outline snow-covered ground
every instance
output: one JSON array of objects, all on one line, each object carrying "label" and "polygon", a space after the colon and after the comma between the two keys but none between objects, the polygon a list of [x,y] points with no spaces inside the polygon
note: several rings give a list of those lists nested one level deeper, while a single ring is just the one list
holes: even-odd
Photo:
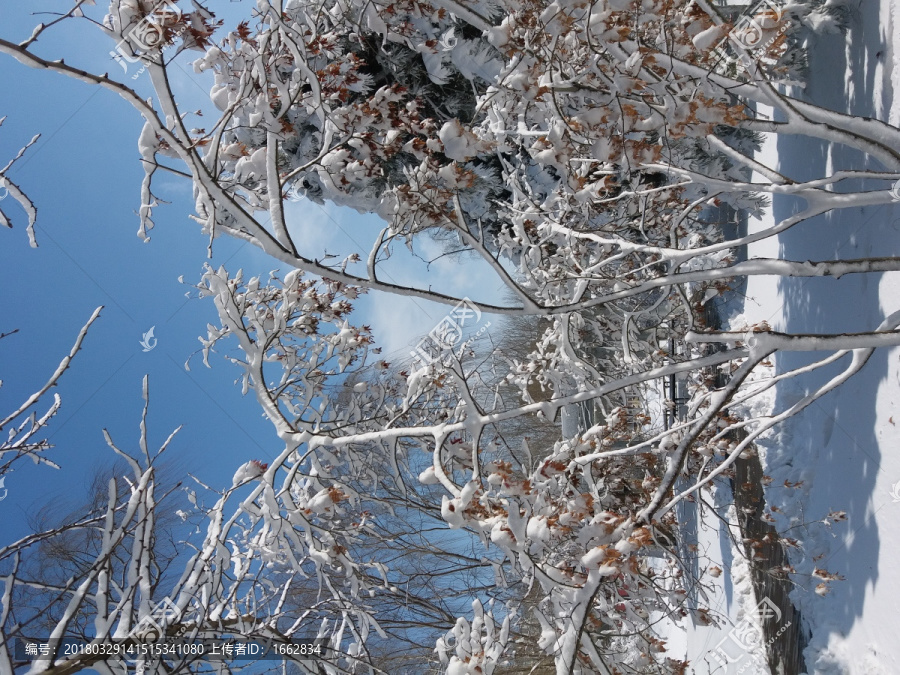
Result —
[{"label": "snow-covered ground", "polygon": [[[861,373],[784,425],[762,445],[764,469],[773,479],[766,500],[782,509],[783,516],[777,516],[779,529],[809,521],[814,525],[797,527],[789,533],[804,544],[796,558],[797,586],[791,596],[811,632],[806,658],[808,672],[880,675],[900,672],[900,641],[896,640],[897,598],[900,593],[900,499],[892,497],[892,486],[900,481],[900,376],[899,349],[877,351]],[[822,105],[897,123],[900,112],[895,93],[900,55],[897,2],[866,0],[853,10],[852,27],[846,42],[827,35],[813,46],[807,95]],[[828,279],[751,280],[745,312],[749,321],[767,320],[774,328],[790,332],[862,331],[874,329],[887,314],[900,309],[900,275],[887,274]],[[781,255],[796,260],[900,254],[900,205],[847,210],[819,218],[780,236]],[[782,139],[775,147],[781,166],[799,178],[821,174],[833,167],[864,169],[869,163],[856,152],[803,139]],[[809,384],[795,381],[779,389],[773,402],[778,410],[796,401]],[[822,598],[813,591],[822,579],[811,576],[815,566],[846,578],[830,584],[830,592]],[[811,360],[815,355],[789,355],[777,359],[779,372]],[[829,528],[815,522],[833,510],[846,511],[847,521]],[[784,218],[796,206],[788,200],[775,200],[772,211],[775,219]],[[784,480],[803,483],[796,489],[784,488]],[[765,250],[750,250],[750,255],[766,255]]]},{"label": "snow-covered ground", "polygon": [[[767,504],[776,506],[776,528],[802,544],[791,556],[797,574],[791,600],[800,611],[809,637],[805,658],[808,673],[876,675],[900,673],[900,640],[896,639],[900,591],[900,349],[878,350],[861,373],[784,424],[759,444],[764,472],[773,479],[765,491]],[[810,69],[805,95],[820,105],[900,124],[900,15],[900,3],[895,0],[852,1],[849,34],[817,36],[811,44]],[[874,329],[890,313],[900,309],[900,273],[853,276],[840,279],[783,279],[752,277],[748,282],[742,316],[732,317],[734,329],[766,320],[776,330],[795,333],[857,332]],[[728,649],[729,633],[760,600],[750,590],[747,568],[726,539],[720,520],[711,514],[696,526],[698,550],[726,571],[712,605],[727,622],[720,628],[693,626],[670,637],[670,655],[690,658],[693,673],[768,673],[760,647],[722,667],[713,655],[721,640]],[[900,255],[900,203],[894,205],[850,209],[811,220],[770,241],[749,247],[748,257],[780,256],[797,261]],[[798,179],[820,177],[837,168],[864,169],[872,162],[855,151],[803,138],[768,139],[759,158]],[[806,380],[788,381],[757,406],[757,413],[784,409],[836,371],[835,367]],[[759,220],[750,219],[750,232],[765,228],[797,211],[799,202],[779,197]],[[811,361],[822,354],[782,354],[774,363],[780,373]],[[844,578],[828,582],[825,596],[814,592],[824,579],[812,575],[815,567]],[[829,525],[820,522],[832,511],[846,511],[847,520]]]}]

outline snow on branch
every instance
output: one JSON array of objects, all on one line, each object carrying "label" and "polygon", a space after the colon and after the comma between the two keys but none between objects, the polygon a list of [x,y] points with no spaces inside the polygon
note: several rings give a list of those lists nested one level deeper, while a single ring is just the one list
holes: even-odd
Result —
[{"label": "snow on branch", "polygon": [[61,404],[61,397],[56,394],[52,403],[40,417],[36,411],[29,412],[58,382],[80,350],[90,327],[99,317],[102,307],[98,307],[92,314],[85,325],[81,328],[68,355],[64,357],[56,369],[43,386],[26,399],[19,407],[0,420],[0,431],[8,428],[7,438],[0,443],[0,477],[9,471],[12,464],[23,457],[29,457],[36,463],[42,463],[57,468],[56,464],[41,453],[50,447],[46,441],[33,439],[41,431],[57,413]]},{"label": "snow on branch", "polygon": [[[0,169],[0,224],[8,228],[12,228],[12,223],[8,215],[4,212],[3,207],[7,205],[2,202],[7,197],[11,197],[25,212],[28,218],[27,232],[30,244],[33,248],[37,248],[37,243],[34,228],[37,216],[37,210],[34,204],[21,189],[18,185],[10,179],[7,173],[19,159],[23,157],[28,148],[35,144],[40,137],[38,133],[25,146],[20,149],[16,156]],[[0,125],[7,119],[3,116],[0,120]]]}]

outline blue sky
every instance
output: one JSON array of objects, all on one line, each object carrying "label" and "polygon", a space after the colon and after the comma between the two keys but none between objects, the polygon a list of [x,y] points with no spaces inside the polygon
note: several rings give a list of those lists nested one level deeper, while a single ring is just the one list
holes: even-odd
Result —
[{"label": "blue sky", "polygon": [[[199,281],[208,241],[188,215],[193,212],[190,185],[178,177],[157,173],[156,194],[171,203],[155,210],[150,244],[137,238],[140,181],[143,175],[136,144],[143,120],[129,105],[112,94],[59,75],[33,70],[3,56],[0,60],[0,114],[8,117],[0,132],[0,159],[4,163],[37,132],[43,136],[9,174],[38,205],[38,250],[30,249],[24,231],[24,215],[16,205],[4,204],[17,229],[0,231],[0,280],[4,288],[0,332],[20,331],[0,342],[0,411],[10,411],[43,383],[72,344],[79,329],[99,304],[106,307],[57,390],[64,405],[47,433],[55,447],[47,454],[62,466],[60,472],[23,462],[6,478],[7,498],[0,503],[0,540],[5,543],[27,531],[27,516],[50,500],[63,510],[78,503],[93,472],[114,459],[100,432],[105,426],[123,449],[137,449],[141,377],[150,375],[150,446],[157,445],[179,424],[185,425],[168,454],[182,475],[191,472],[215,487],[228,485],[235,468],[250,458],[273,458],[279,450],[279,442],[252,397],[242,398],[234,381],[238,372],[219,358],[209,370],[195,356],[190,373],[182,365],[199,346],[196,338],[215,317],[211,302],[184,298],[190,288],[177,282],[181,274],[189,284]],[[376,217],[309,203],[291,203],[286,211],[303,253],[348,253],[357,241],[365,247],[383,225]],[[371,325],[385,353],[405,356],[417,335],[428,332],[447,311],[440,305],[373,293],[359,299],[354,322]],[[425,271],[425,265],[400,249],[380,273],[384,278],[440,288],[486,301],[499,300],[499,283],[485,266],[444,258]],[[129,78],[140,67],[132,64],[127,75],[108,55],[114,45],[86,21],[70,21],[40,39],[37,53],[129,81],[142,95],[151,96],[149,77]],[[43,18],[28,13],[69,7],[62,0],[4,1],[0,13],[4,37],[23,40]],[[225,238],[216,240],[212,264],[265,276],[276,264],[251,246]],[[207,96],[212,74],[195,75],[189,64],[198,53],[181,54],[171,82],[187,108],[212,109]],[[254,2],[211,3],[229,29],[245,18]],[[138,341],[154,325],[157,347],[145,353]],[[416,252],[433,259],[442,249],[426,243]]]}]

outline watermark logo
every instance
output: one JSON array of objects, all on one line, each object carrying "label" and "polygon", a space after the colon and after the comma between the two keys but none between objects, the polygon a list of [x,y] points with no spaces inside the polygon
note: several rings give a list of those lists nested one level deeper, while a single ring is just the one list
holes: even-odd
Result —
[{"label": "watermark logo", "polygon": [[[183,615],[181,611],[170,598],[165,597],[142,619],[129,631],[128,637],[145,644],[149,642],[153,643],[170,638],[181,638],[187,631],[186,626],[179,626],[176,631],[169,630],[181,621]],[[146,657],[133,658],[118,655],[104,662],[115,675],[142,675],[146,669]],[[138,649],[137,654],[142,653]]]},{"label": "watermark logo", "polygon": [[[451,351],[461,344],[466,330],[470,330],[480,323],[482,316],[482,311],[466,296],[419,342],[414,351],[410,352],[414,359],[419,360],[426,364],[432,363],[440,358],[443,353]],[[477,337],[490,327],[491,322],[486,322],[473,337]]]},{"label": "watermark logo", "polygon": [[897,201],[900,202],[900,180],[896,181],[890,191],[893,201]]},{"label": "watermark logo", "polygon": [[[141,62],[142,58],[160,52],[172,44],[174,39],[183,33],[184,27],[170,38],[166,40],[166,31],[168,27],[179,23],[182,17],[182,11],[177,5],[175,0],[163,0],[128,31],[117,45],[115,51],[109,52],[110,56],[119,63],[125,73],[128,73],[128,64]],[[135,80],[146,68],[142,67],[139,72],[131,78]]]},{"label": "watermark logo", "polygon": [[[780,3],[775,0],[761,0],[749,12],[742,15],[735,25],[729,36],[733,40],[748,49],[755,49],[759,47],[767,35],[782,28],[782,23],[784,19],[784,10]],[[786,30],[785,24],[779,34]]]},{"label": "watermark logo", "polygon": [[0,501],[2,501],[6,498],[8,494],[8,490],[5,486],[5,480],[6,476],[0,476]]},{"label": "watermark logo", "polygon": [[[104,661],[104,665],[115,675],[143,675],[148,671],[148,667],[146,658],[134,659],[124,659],[120,657],[114,657]],[[152,672],[157,672],[154,668]]]},{"label": "watermark logo", "polygon": [[791,625],[790,621],[779,627],[778,631],[765,643],[763,627],[767,625],[773,626],[779,624],[782,618],[782,611],[770,598],[766,597],[757,606],[754,611],[740,622],[721,640],[712,653],[713,658],[722,666],[726,667],[743,659],[748,653],[756,652],[769,646]]},{"label": "watermark logo", "polygon": [[[760,0],[740,16],[729,33],[713,50],[726,61],[734,62],[735,58],[728,53],[736,48],[741,60],[748,58],[758,58],[765,55],[779,41],[791,25],[787,19],[781,0]],[[732,43],[729,51],[729,42]]]},{"label": "watermark logo", "polygon": [[5,177],[0,176],[0,201],[4,200],[9,194],[9,190],[8,190]]},{"label": "watermark logo", "polygon": [[149,614],[142,619],[134,626],[128,635],[136,637],[143,641],[160,639],[167,636],[167,629],[180,621],[182,615],[181,611],[167,596],[154,607]]},{"label": "watermark logo", "polygon": [[891,489],[890,494],[894,503],[900,503],[900,481],[896,482],[898,483],[893,484]]},{"label": "watermark logo", "polygon": [[147,332],[142,335],[142,339],[140,342],[144,352],[149,352],[157,346],[157,340],[154,336],[155,324]]}]

